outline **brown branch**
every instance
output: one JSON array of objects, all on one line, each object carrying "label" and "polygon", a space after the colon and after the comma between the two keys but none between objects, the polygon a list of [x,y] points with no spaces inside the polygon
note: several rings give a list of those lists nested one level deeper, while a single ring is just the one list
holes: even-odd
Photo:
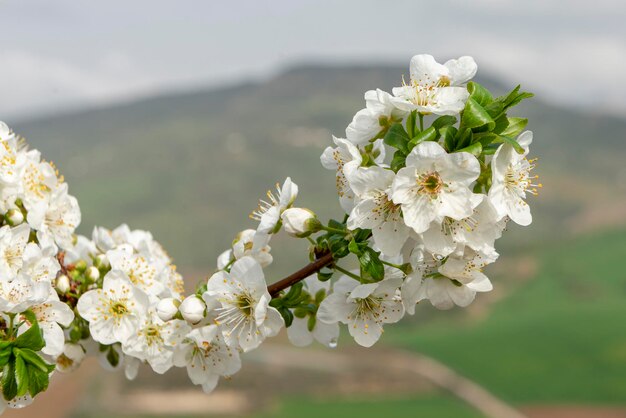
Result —
[{"label": "brown branch", "polygon": [[303,280],[313,274],[318,272],[323,268],[331,264],[334,260],[332,253],[327,253],[301,269],[281,280],[268,286],[268,291],[272,297],[276,297],[279,293],[281,291]]}]

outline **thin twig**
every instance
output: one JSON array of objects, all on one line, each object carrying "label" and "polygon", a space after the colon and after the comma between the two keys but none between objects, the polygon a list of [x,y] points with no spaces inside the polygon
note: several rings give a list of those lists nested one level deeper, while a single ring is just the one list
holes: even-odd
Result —
[{"label": "thin twig", "polygon": [[301,269],[281,280],[268,286],[268,291],[272,297],[276,297],[281,291],[303,280],[313,274],[318,272],[323,268],[333,263],[334,259],[331,253],[327,253]]}]

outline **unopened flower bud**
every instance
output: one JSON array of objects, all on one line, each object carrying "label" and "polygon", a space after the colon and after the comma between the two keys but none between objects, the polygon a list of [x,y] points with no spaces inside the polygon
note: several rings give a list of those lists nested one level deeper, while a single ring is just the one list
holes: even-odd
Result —
[{"label": "unopened flower bud", "polygon": [[94,282],[96,281],[100,278],[100,274],[99,270],[95,267],[93,266],[89,266],[91,267],[88,267],[85,273],[85,276],[90,280]]},{"label": "unopened flower bud", "polygon": [[56,280],[55,284],[56,290],[62,294],[63,294],[67,293],[70,289],[70,282],[69,278],[65,275],[60,275]]},{"label": "unopened flower bud", "polygon": [[321,229],[321,224],[314,213],[308,209],[300,208],[289,208],[282,213],[281,218],[286,232],[292,236],[301,237],[305,237]]},{"label": "unopened flower bud", "polygon": [[74,267],[75,269],[76,270],[82,273],[86,271],[87,267],[87,265],[86,261],[82,260],[78,260],[80,261],[76,262]]},{"label": "unopened flower bud", "polygon": [[5,215],[6,222],[11,226],[16,226],[22,224],[24,221],[24,217],[22,212],[18,209],[10,209]]},{"label": "unopened flower bud", "polygon": [[185,320],[193,324],[200,322],[205,316],[205,311],[206,307],[203,301],[194,295],[195,296],[190,296],[183,300],[179,308],[180,313]]},{"label": "unopened flower bud", "polygon": [[109,268],[110,266],[108,259],[105,254],[100,254],[95,258],[94,262],[94,266],[98,268],[98,269],[103,268]]},{"label": "unopened flower bud", "polygon": [[172,319],[177,314],[180,303],[179,301],[173,298],[164,298],[166,299],[161,299],[158,303],[156,308],[158,317],[164,321],[168,321]]}]

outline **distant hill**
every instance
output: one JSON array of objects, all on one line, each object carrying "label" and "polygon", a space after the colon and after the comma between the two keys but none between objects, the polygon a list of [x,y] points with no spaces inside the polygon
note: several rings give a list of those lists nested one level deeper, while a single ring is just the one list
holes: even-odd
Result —
[{"label": "distant hill", "polygon": [[[319,166],[319,154],[331,141],[331,134],[341,136],[352,115],[363,106],[363,91],[378,87],[390,90],[409,69],[400,67],[307,67],[294,68],[264,83],[248,83],[221,89],[190,91],[151,98],[131,103],[18,123],[14,127],[48,158],[54,161],[70,183],[70,191],[78,197],[83,213],[82,233],[89,233],[94,224],[112,227],[126,221],[132,227],[150,229],[186,270],[209,272],[218,253],[228,246],[237,230],[254,225],[246,217],[269,187],[290,175],[300,186],[301,194],[298,204],[309,207],[323,216],[340,215],[331,174]],[[536,221],[533,227],[507,236],[503,251],[523,248],[545,240],[557,241],[567,236],[572,220],[583,211],[601,204],[611,204],[626,191],[626,171],[624,167],[626,121],[547,105],[538,98],[522,106],[518,115],[529,117],[535,134],[533,154],[540,156],[539,173],[545,186],[541,196],[531,199]],[[289,246],[284,262],[276,270],[280,273],[305,260],[303,254],[293,258],[294,250]],[[512,86],[489,80],[478,80],[501,94]],[[278,239],[277,247],[287,247]]]}]

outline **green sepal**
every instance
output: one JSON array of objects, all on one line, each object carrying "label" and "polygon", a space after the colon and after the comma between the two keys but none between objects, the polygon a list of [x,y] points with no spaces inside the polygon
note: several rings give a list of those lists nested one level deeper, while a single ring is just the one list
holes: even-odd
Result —
[{"label": "green sepal", "polygon": [[307,328],[309,332],[313,332],[314,329],[316,324],[316,316],[312,315],[310,316],[309,317],[307,323]]},{"label": "green sepal", "polygon": [[118,366],[120,360],[120,356],[117,350],[111,345],[108,350],[106,357],[107,360],[112,367],[117,367],[117,364]]},{"label": "green sepal", "polygon": [[294,316],[290,309],[283,307],[279,308],[278,309],[279,313],[280,313],[284,320],[286,328],[291,326],[293,322]]}]

